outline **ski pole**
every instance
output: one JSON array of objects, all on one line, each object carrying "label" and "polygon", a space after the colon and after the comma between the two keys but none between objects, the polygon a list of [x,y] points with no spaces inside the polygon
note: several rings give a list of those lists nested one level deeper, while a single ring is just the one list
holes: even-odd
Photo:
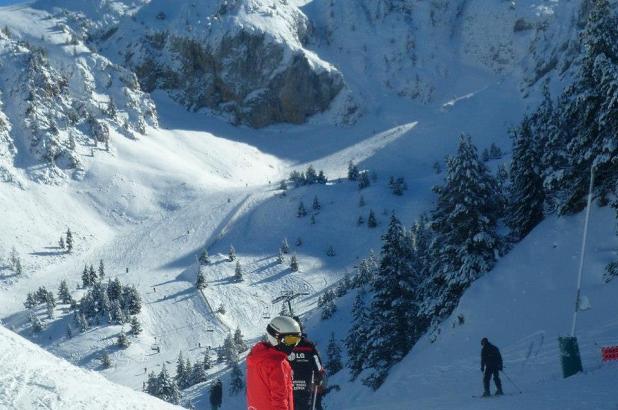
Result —
[{"label": "ski pole", "polygon": [[312,372],[312,381],[311,381],[313,389],[312,406],[312,410],[315,410],[316,406],[317,394],[317,386],[315,383],[315,374],[316,373]]},{"label": "ski pole", "polygon": [[504,371],[503,369],[501,372],[510,382],[518,391],[521,395],[523,393],[521,389],[519,387]]}]

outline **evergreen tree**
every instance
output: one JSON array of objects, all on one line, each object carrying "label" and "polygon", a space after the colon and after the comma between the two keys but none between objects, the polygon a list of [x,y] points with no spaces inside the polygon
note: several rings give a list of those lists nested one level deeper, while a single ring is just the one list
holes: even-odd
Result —
[{"label": "evergreen tree", "polygon": [[240,263],[237,259],[235,269],[235,273],[234,280],[237,282],[242,282],[243,280],[243,275],[242,268]]},{"label": "evergreen tree", "polygon": [[219,410],[222,403],[223,393],[223,389],[221,380],[217,379],[210,387],[209,394],[209,399],[211,406],[211,410]]},{"label": "evergreen tree", "polygon": [[285,180],[281,180],[281,181],[279,185],[279,189],[283,191],[286,191],[287,189],[287,185]]},{"label": "evergreen tree", "polygon": [[96,272],[93,266],[94,265],[90,265],[88,275],[89,273],[89,280],[91,285],[94,285],[96,282],[97,284],[98,278]]},{"label": "evergreen tree", "polygon": [[18,257],[15,263],[15,274],[19,276],[22,275],[23,271],[23,270],[20,258]]},{"label": "evergreen tree", "polygon": [[72,298],[71,297],[66,280],[62,280],[60,283],[58,291],[58,297],[63,304],[69,304]]},{"label": "evergreen tree", "polygon": [[363,195],[361,195],[359,199],[359,207],[364,207],[366,204],[365,200]]},{"label": "evergreen tree", "polygon": [[367,312],[367,308],[364,300],[366,293],[362,291],[355,297],[352,309],[352,325],[345,339],[345,344],[348,355],[348,359],[347,366],[349,370],[354,381],[365,368],[368,341],[367,336],[369,331],[367,328],[370,322]]},{"label": "evergreen tree", "polygon": [[141,324],[136,316],[132,316],[130,321],[131,329],[131,334],[135,336],[137,336],[142,333],[142,328]]},{"label": "evergreen tree", "polygon": [[[367,366],[371,368],[371,373],[362,381],[374,389],[378,388],[383,382],[391,366],[401,360],[405,354],[409,351],[419,335],[415,329],[415,323],[418,301],[417,288],[419,273],[415,272],[409,238],[399,220],[392,214],[387,232],[382,236],[383,244],[379,269],[372,283],[373,298],[369,314],[371,324],[368,337],[369,341],[367,356]],[[398,340],[397,344],[391,341]]]},{"label": "evergreen tree", "polygon": [[157,378],[157,382],[156,384],[158,388],[157,394],[154,395],[163,400],[173,404],[179,404],[180,398],[180,393],[177,385],[173,379],[169,375],[164,364],[163,364],[162,369]]},{"label": "evergreen tree", "polygon": [[232,262],[233,261],[235,260],[236,256],[236,252],[234,247],[232,246],[234,245],[230,245],[230,247],[228,253],[228,261]]},{"label": "evergreen tree", "polygon": [[327,350],[327,361],[325,365],[329,375],[333,375],[340,371],[343,368],[341,356],[341,349],[338,343],[335,339],[334,332],[331,332]]},{"label": "evergreen tree", "polygon": [[37,305],[37,301],[33,293],[31,292],[30,291],[27,295],[26,301],[25,301],[24,305],[26,309],[30,309],[36,306]]},{"label": "evergreen tree", "polygon": [[351,161],[350,161],[348,165],[348,172],[347,176],[350,181],[355,181],[358,179],[359,175],[359,170],[357,166]]},{"label": "evergreen tree", "polygon": [[283,252],[281,248],[280,247],[279,252],[277,258],[277,263],[279,264],[283,264],[285,261],[284,253]]},{"label": "evergreen tree", "polygon": [[212,364],[209,352],[207,350],[204,354],[204,357],[202,363],[204,369],[207,370],[211,368],[212,366]]},{"label": "evergreen tree", "polygon": [[471,282],[492,268],[495,262],[496,251],[500,249],[501,241],[496,231],[496,223],[501,207],[496,183],[485,166],[479,159],[476,150],[469,137],[463,135],[460,139],[457,155],[448,159],[445,185],[433,187],[438,196],[436,209],[433,211],[431,225],[435,233],[431,246],[433,297],[435,304],[434,314],[440,317],[451,312],[463,292]]},{"label": "evergreen tree", "polygon": [[307,215],[304,205],[302,201],[300,201],[297,212],[297,217],[299,218],[303,217]]},{"label": "evergreen tree", "polygon": [[537,169],[538,159],[533,144],[529,121],[525,118],[520,128],[513,137],[513,158],[511,164],[511,174],[510,192],[508,206],[507,224],[516,240],[520,240],[528,234],[543,218],[544,194],[542,180]]},{"label": "evergreen tree", "polygon": [[284,238],[281,245],[280,249],[282,253],[287,254],[289,253],[289,247],[288,243],[287,238]]},{"label": "evergreen tree", "polygon": [[145,392],[153,396],[157,396],[157,395],[159,391],[158,380],[157,376],[154,372],[150,372],[148,375],[146,385]]},{"label": "evergreen tree", "polygon": [[191,369],[187,369],[185,365],[185,361],[183,357],[182,351],[180,351],[177,359],[176,370],[176,374],[174,378],[176,383],[181,389],[187,386],[188,373]]},{"label": "evergreen tree", "polygon": [[357,224],[358,226],[363,225],[365,221],[364,220],[363,216],[361,215],[360,215],[357,220]]},{"label": "evergreen tree", "polygon": [[200,268],[198,271],[196,283],[196,288],[199,290],[201,290],[207,287],[207,283],[205,278]]},{"label": "evergreen tree", "polygon": [[52,300],[48,300],[46,303],[46,310],[48,319],[50,319],[50,320],[54,318],[54,304],[50,301]]},{"label": "evergreen tree", "polygon": [[64,250],[65,248],[64,238],[61,236],[59,240],[59,247]]},{"label": "evergreen tree", "polygon": [[326,252],[327,256],[332,257],[336,256],[336,253],[332,245],[329,245],[329,247]]},{"label": "evergreen tree", "polygon": [[299,270],[299,266],[296,255],[292,255],[291,259],[290,260],[290,268],[292,272],[296,272]]},{"label": "evergreen tree", "polygon": [[312,165],[309,165],[305,173],[305,178],[306,184],[310,185],[318,182],[318,176],[316,172],[316,171]]},{"label": "evergreen tree", "polygon": [[243,373],[238,364],[239,363],[234,363],[232,366],[230,385],[230,395],[236,395],[244,389],[244,380]]},{"label": "evergreen tree", "polygon": [[101,364],[103,369],[107,369],[111,367],[112,366],[112,362],[110,357],[108,353],[106,352],[104,352],[101,356]]},{"label": "evergreen tree", "polygon": [[484,148],[481,154],[481,159],[483,162],[487,162],[490,160],[490,156],[489,152],[487,148]]},{"label": "evergreen tree", "polygon": [[559,180],[560,213],[569,213],[583,209],[588,188],[590,170],[593,166],[595,170],[595,192],[604,203],[613,192],[618,180],[618,145],[615,140],[618,133],[618,87],[615,82],[618,77],[618,21],[608,0],[593,0],[586,25],[581,35],[584,54],[580,68],[575,80],[561,98],[559,128],[567,133],[567,166],[563,175]]},{"label": "evergreen tree", "polygon": [[68,228],[66,234],[66,242],[65,240],[66,246],[66,251],[69,253],[71,253],[73,249],[74,244],[73,241],[73,236],[71,231],[70,228]]},{"label": "evergreen tree", "polygon": [[325,184],[328,182],[328,178],[325,175],[323,170],[320,170],[317,177],[317,183],[321,184]]},{"label": "evergreen tree", "polygon": [[490,144],[489,153],[490,158],[494,160],[499,159],[501,159],[503,154],[501,149],[494,143]]},{"label": "evergreen tree", "polygon": [[228,335],[224,341],[223,348],[223,353],[225,360],[228,365],[231,365],[238,362],[239,356],[237,345],[235,343],[232,335],[228,333]]},{"label": "evergreen tree", "polygon": [[318,199],[317,195],[315,195],[313,201],[312,208],[315,210],[320,210],[321,208],[321,206]]},{"label": "evergreen tree", "polygon": [[369,228],[373,228],[377,227],[377,220],[375,216],[374,212],[371,208],[369,214],[367,221],[367,225]]},{"label": "evergreen tree", "polygon": [[29,318],[33,334],[37,334],[39,333],[43,330],[43,326],[37,315],[35,314],[31,311],[30,313],[29,311]]},{"label": "evergreen tree", "polygon": [[105,271],[104,264],[102,259],[100,259],[100,261],[98,269],[98,279],[102,281],[103,280],[105,275]]},{"label": "evergreen tree", "polygon": [[205,248],[200,255],[198,260],[201,266],[202,265],[208,265],[210,262],[209,257],[208,250]]},{"label": "evergreen tree", "polygon": [[82,284],[84,288],[91,286],[90,275],[88,269],[88,268],[85,264],[82,274]]},{"label": "evergreen tree", "polygon": [[365,189],[366,188],[370,186],[370,184],[369,173],[366,171],[364,171],[360,173],[358,180],[358,184],[359,190]]},{"label": "evergreen tree", "polygon": [[236,347],[238,352],[243,352],[247,350],[247,346],[245,342],[240,328],[238,327],[237,327],[234,333],[233,337],[233,341]]},{"label": "evergreen tree", "polygon": [[130,341],[124,331],[121,331],[117,338],[117,345],[121,348],[126,348],[130,346]]},{"label": "evergreen tree", "polygon": [[202,363],[197,362],[195,363],[194,363],[191,370],[191,374],[189,378],[190,382],[190,385],[194,385],[200,383],[201,383],[207,380],[207,376],[205,370],[205,369]]}]

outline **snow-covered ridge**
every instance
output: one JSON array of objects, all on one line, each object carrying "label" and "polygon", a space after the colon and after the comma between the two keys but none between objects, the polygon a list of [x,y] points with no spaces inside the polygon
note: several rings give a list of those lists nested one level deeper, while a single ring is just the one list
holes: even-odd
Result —
[{"label": "snow-covered ridge", "polygon": [[306,16],[296,7],[286,2],[271,0],[237,0],[231,1],[183,0],[172,3],[162,0],[155,0],[142,8],[133,18],[123,20],[115,34],[104,43],[103,50],[109,57],[132,66],[146,90],[165,89],[177,100],[190,109],[209,108],[229,116],[233,123],[246,123],[256,128],[279,122],[302,123],[309,116],[327,110],[331,102],[344,86],[341,74],[332,66],[304,48],[303,43],[308,35],[310,24]]},{"label": "snow-covered ridge", "polygon": [[0,325],[0,408],[9,409],[28,409],[41,408],[71,410],[100,409],[104,408],[133,410],[142,409],[179,409],[179,408],[150,396],[113,383],[96,373],[78,368],[63,360],[56,357]]},{"label": "snow-covered ridge", "polygon": [[[32,179],[49,183],[57,183],[69,177],[79,177],[84,168],[83,159],[99,150],[112,151],[109,142],[110,129],[115,129],[129,138],[135,138],[136,134],[144,134],[146,125],[157,127],[156,109],[149,95],[142,92],[134,74],[87,48],[72,29],[43,12],[27,9],[22,10],[5,8],[0,17],[4,32],[0,37],[0,90],[3,102],[4,122],[12,127],[0,126],[4,130],[5,138],[0,138],[5,166],[24,170]],[[19,176],[2,179],[18,181]]]}]

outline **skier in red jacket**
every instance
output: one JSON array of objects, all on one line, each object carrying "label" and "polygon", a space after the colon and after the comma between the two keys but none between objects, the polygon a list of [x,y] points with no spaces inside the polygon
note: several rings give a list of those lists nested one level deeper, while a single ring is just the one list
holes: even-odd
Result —
[{"label": "skier in red jacket", "polygon": [[295,320],[286,316],[280,316],[271,320],[266,329],[267,342],[259,342],[252,349],[247,359],[247,396],[248,410],[294,410],[292,376],[292,370],[287,357],[301,340],[301,328]]}]

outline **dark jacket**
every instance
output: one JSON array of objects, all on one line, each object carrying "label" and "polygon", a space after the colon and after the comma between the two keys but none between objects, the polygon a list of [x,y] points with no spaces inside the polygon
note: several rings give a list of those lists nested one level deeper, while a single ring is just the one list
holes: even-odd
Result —
[{"label": "dark jacket", "polygon": [[247,359],[247,407],[252,410],[294,410],[292,379],[292,371],[289,363],[286,354],[267,343],[261,342],[253,347]]},{"label": "dark jacket", "polygon": [[483,347],[481,353],[481,371],[486,369],[491,370],[503,370],[503,364],[501,355],[499,349],[491,343],[487,342]]},{"label": "dark jacket", "polygon": [[313,408],[313,403],[314,389],[318,388],[316,400],[317,401],[315,409],[320,409],[319,398],[322,392],[325,373],[320,357],[319,353],[314,343],[307,339],[303,336],[300,343],[294,348],[288,358],[293,371],[294,406],[298,410],[309,410]]}]

